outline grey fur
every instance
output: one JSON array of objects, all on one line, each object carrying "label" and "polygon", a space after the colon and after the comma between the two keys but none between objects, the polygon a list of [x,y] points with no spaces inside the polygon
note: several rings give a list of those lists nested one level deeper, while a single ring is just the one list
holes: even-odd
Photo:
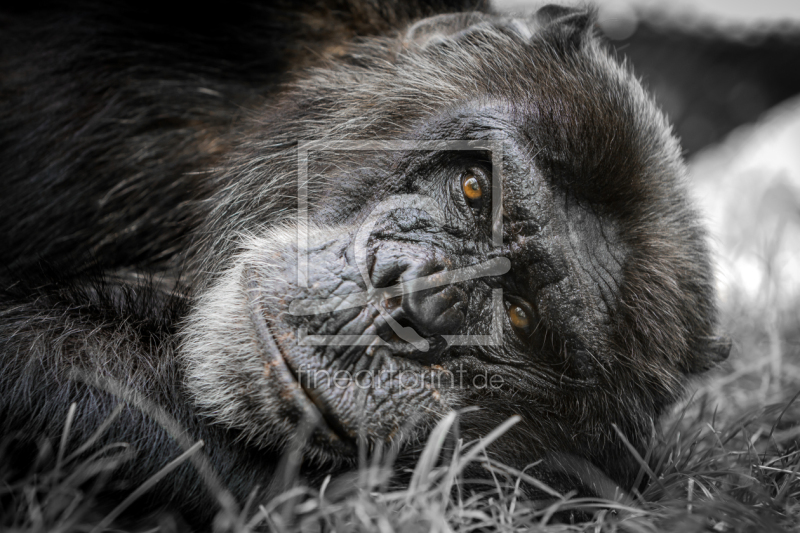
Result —
[{"label": "grey fur", "polygon": [[[622,487],[632,484],[637,467],[613,426],[643,452],[660,415],[682,394],[689,375],[707,370],[728,353],[716,334],[715,294],[704,232],[687,194],[680,148],[663,115],[625,65],[618,64],[592,32],[592,11],[545,8],[528,21],[486,14],[446,15],[416,23],[414,15],[435,13],[435,4],[378,6],[354,2],[330,20],[374,35],[350,41],[348,32],[311,39],[312,52],[292,66],[238,65],[233,57],[202,58],[194,51],[205,34],[191,26],[184,42],[173,43],[170,29],[130,23],[130,39],[101,8],[77,15],[80,23],[62,30],[22,15],[7,36],[40,36],[42,51],[5,53],[2,88],[15,98],[0,113],[2,140],[4,238],[0,335],[3,428],[28,440],[59,435],[67,405],[78,402],[75,442],[88,435],[122,398],[129,407],[104,440],[126,440],[142,451],[139,461],[120,470],[120,477],[137,484],[175,454],[182,444],[131,398],[142,397],[170,413],[193,440],[204,439],[210,465],[238,499],[258,485],[266,487],[265,498],[279,488],[273,476],[283,452],[303,434],[304,474],[312,479],[356,465],[356,444],[398,447],[403,461],[413,457],[428,431],[450,410],[479,405],[459,420],[464,438],[484,436],[505,418],[517,414],[523,419],[490,449],[498,459],[518,468],[546,457],[539,474],[556,485],[581,484],[557,465],[570,456],[593,462]],[[484,211],[467,207],[448,187],[466,169],[481,173],[485,154],[424,155],[413,151],[348,153],[326,152],[309,162],[311,284],[297,284],[297,146],[306,140],[476,139],[503,142],[503,244],[494,250]],[[507,276],[486,276],[431,294],[403,295],[401,310],[350,309],[320,317],[292,315],[291,302],[368,290],[352,252],[356,233],[373,208],[391,194],[424,194],[441,201],[443,222],[406,208],[380,216],[366,245],[376,288],[507,256],[512,269]],[[490,335],[493,291],[499,288],[537,316],[536,328],[521,336],[506,322],[500,346],[445,347],[439,334]],[[302,368],[353,370],[367,367],[419,375],[421,387],[410,391],[392,377],[380,391],[310,386],[295,374]],[[365,347],[298,345],[299,331],[384,333],[394,316],[431,341],[426,353],[392,340]],[[212,515],[200,477],[188,465],[154,489],[203,523]],[[60,83],[62,64],[26,62],[49,53],[72,66],[79,81],[100,70],[98,102]],[[504,384],[495,391],[455,385],[455,369],[501,376]],[[243,41],[269,48],[258,25]],[[41,92],[42,103],[21,97],[28,86]],[[133,65],[115,66],[136,44]],[[94,42],[79,38],[86,27],[99,29]],[[155,40],[142,46],[137,31]]]}]

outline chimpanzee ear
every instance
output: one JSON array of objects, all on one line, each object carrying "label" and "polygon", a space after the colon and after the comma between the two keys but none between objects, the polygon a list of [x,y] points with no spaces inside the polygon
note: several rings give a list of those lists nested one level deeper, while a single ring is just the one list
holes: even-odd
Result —
[{"label": "chimpanzee ear", "polygon": [[731,339],[725,336],[705,336],[697,339],[696,344],[696,349],[697,355],[693,360],[688,362],[684,370],[688,373],[701,373],[707,371],[728,358],[732,345]]},{"label": "chimpanzee ear", "polygon": [[726,336],[713,336],[702,339],[705,341],[706,352],[715,364],[728,358],[730,352],[732,347],[732,342],[730,338]]},{"label": "chimpanzee ear", "polygon": [[406,46],[413,44],[424,48],[446,40],[458,40],[476,32],[492,28],[502,28],[508,32],[515,34],[525,40],[531,39],[532,33],[528,22],[511,17],[498,17],[476,12],[459,13],[439,15],[421,20],[412,25],[406,32],[404,39]]},{"label": "chimpanzee ear", "polygon": [[535,14],[536,22],[543,31],[556,32],[560,33],[562,38],[574,45],[578,45],[586,39],[590,34],[596,18],[596,12],[591,9],[582,9],[549,4],[540,8]]},{"label": "chimpanzee ear", "polygon": [[492,28],[497,28],[516,35],[524,40],[529,40],[539,32],[555,33],[563,42],[574,45],[580,44],[585,37],[589,35],[596,16],[592,10],[583,10],[553,5],[546,5],[538,10],[532,18],[524,19],[509,17],[499,17],[477,12],[445,14],[423,19],[415,23],[407,30],[403,40],[405,46],[415,45],[424,48],[449,40],[458,40],[476,32]]},{"label": "chimpanzee ear", "polygon": [[423,19],[415,23],[407,30],[403,40],[406,45],[415,44],[423,48],[444,40],[466,29],[480,24],[489,20],[490,16],[477,12],[466,12],[462,13],[444,14]]}]

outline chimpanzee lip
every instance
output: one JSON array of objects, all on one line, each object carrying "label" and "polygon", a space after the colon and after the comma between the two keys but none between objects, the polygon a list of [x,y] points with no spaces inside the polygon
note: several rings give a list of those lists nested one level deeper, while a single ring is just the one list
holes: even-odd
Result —
[{"label": "chimpanzee lip", "polygon": [[257,296],[262,292],[257,275],[251,271],[247,271],[245,276],[248,299],[252,323],[264,357],[272,364],[273,370],[280,373],[291,389],[302,391],[298,394],[293,394],[291,398],[307,418],[311,419],[327,436],[332,443],[338,443],[349,450],[355,450],[355,443],[343,426],[319,398],[306,388],[298,378],[293,368],[290,360],[277,343],[271,329],[274,325],[268,318]]},{"label": "chimpanzee lip", "polygon": [[[341,458],[354,456],[361,438],[380,441],[391,440],[400,430],[405,438],[426,425],[417,423],[430,413],[442,411],[440,394],[432,389],[426,374],[435,369],[424,365],[417,350],[407,342],[388,342],[372,345],[373,353],[364,352],[348,364],[337,358],[337,369],[361,370],[364,356],[377,363],[383,380],[383,370],[396,375],[378,387],[386,386],[385,392],[375,395],[368,391],[364,400],[371,403],[368,411],[366,405],[354,411],[348,401],[347,393],[328,386],[320,387],[311,386],[305,378],[307,370],[322,369],[324,358],[311,350],[295,351],[278,341],[291,343],[295,338],[280,318],[268,312],[269,287],[256,266],[244,267],[242,282],[246,296],[256,339],[265,362],[272,362],[279,394],[298,411],[300,417],[313,421],[317,428],[308,435],[307,445],[327,456],[330,450]],[[391,406],[400,401],[401,411],[405,413],[400,419],[393,415],[387,417],[383,411],[395,412]],[[399,381],[412,374],[417,375],[408,382],[408,388]]]},{"label": "chimpanzee lip", "polygon": [[339,419],[319,396],[305,386],[296,374],[292,366],[282,353],[281,355],[291,377],[302,390],[307,400],[311,403],[317,414],[318,425],[325,427],[329,436],[334,438],[353,451],[355,451],[355,441],[347,430],[341,423]]}]

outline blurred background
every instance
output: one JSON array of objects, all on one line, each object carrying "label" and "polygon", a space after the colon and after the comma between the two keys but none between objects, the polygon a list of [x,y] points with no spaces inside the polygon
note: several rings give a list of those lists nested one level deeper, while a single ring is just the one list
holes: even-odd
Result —
[{"label": "blurred background", "polygon": [[[716,395],[729,412],[794,396],[800,389],[800,0],[702,0],[663,2],[652,0],[603,0],[593,3],[598,6],[598,28],[619,58],[627,58],[673,124],[687,159],[691,189],[703,210],[718,265],[718,282],[724,329],[735,341],[730,360],[704,387]],[[520,13],[531,12],[543,2],[494,0],[498,10]]]}]

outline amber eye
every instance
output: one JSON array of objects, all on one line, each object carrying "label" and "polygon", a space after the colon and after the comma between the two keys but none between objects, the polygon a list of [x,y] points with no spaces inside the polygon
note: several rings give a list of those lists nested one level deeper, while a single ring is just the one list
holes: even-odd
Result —
[{"label": "amber eye", "polygon": [[467,173],[462,182],[462,189],[465,196],[469,201],[474,202],[479,200],[482,198],[483,192],[479,181],[473,173]]},{"label": "amber eye", "polygon": [[521,306],[512,304],[508,310],[508,315],[511,323],[514,328],[522,330],[526,330],[529,326],[530,322],[530,318],[528,313]]}]

